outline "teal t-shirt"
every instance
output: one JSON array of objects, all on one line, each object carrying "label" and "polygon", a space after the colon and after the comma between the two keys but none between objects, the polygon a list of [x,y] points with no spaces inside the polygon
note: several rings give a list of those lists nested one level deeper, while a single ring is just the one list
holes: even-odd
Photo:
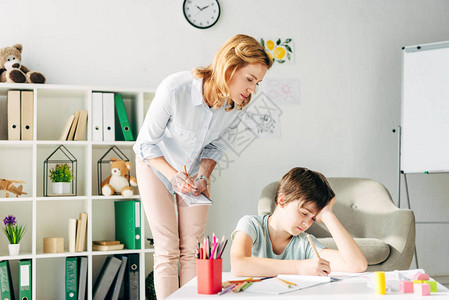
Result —
[{"label": "teal t-shirt", "polygon": [[[297,236],[293,236],[281,255],[274,254],[268,231],[268,219],[269,215],[257,216],[246,215],[240,219],[231,237],[233,239],[237,231],[243,232],[249,235],[253,242],[252,249],[252,257],[260,257],[276,259],[293,260],[300,260],[314,258],[315,254],[312,247],[307,238],[307,233],[302,232]],[[313,241],[318,252],[325,248],[315,237],[311,235]]]}]

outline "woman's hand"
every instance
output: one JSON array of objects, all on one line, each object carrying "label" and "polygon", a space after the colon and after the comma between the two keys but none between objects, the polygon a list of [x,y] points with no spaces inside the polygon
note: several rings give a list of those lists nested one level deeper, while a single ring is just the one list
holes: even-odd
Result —
[{"label": "woman's hand", "polygon": [[323,222],[323,220],[327,214],[332,213],[333,213],[333,207],[336,202],[336,198],[334,196],[329,202],[316,216],[316,222],[321,223],[319,222]]},{"label": "woman's hand", "polygon": [[205,195],[210,199],[208,185],[206,180],[201,178],[197,178],[198,175],[196,175],[195,178],[194,183],[197,190],[194,193],[195,196],[199,196],[202,192]]},{"label": "woman's hand", "polygon": [[190,193],[194,193],[196,190],[195,184],[192,178],[184,173],[185,172],[178,172],[170,181],[175,192],[180,193],[186,194]]}]

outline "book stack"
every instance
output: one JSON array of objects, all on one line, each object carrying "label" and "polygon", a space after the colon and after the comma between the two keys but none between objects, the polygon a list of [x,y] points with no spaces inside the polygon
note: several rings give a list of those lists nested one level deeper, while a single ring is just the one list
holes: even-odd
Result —
[{"label": "book stack", "polygon": [[86,250],[87,223],[88,215],[84,212],[79,214],[79,219],[69,219],[68,224],[68,234],[69,248],[69,252],[82,252]]},{"label": "book stack", "polygon": [[65,300],[85,300],[87,297],[87,269],[88,257],[67,257],[65,267]]},{"label": "book stack", "polygon": [[85,137],[87,122],[88,112],[84,110],[78,110],[72,115],[68,118],[60,137],[59,140],[63,141],[68,140],[68,141],[72,140],[76,141],[83,140]]},{"label": "book stack", "polygon": [[124,248],[124,244],[121,244],[120,241],[93,241],[92,250],[95,251],[106,251],[121,250]]},{"label": "book stack", "polygon": [[[131,116],[129,113],[131,109],[130,105],[131,101],[124,101],[122,95],[112,93],[92,92],[92,140],[95,142],[100,142],[104,141],[108,142],[117,141],[134,141],[134,137],[130,123]],[[125,109],[127,105],[129,109]]]},{"label": "book stack", "polygon": [[139,254],[131,254],[127,255],[122,255],[108,256],[105,261],[99,274],[95,282],[92,296],[94,300],[112,299],[113,300],[122,299],[139,299],[139,285]]}]

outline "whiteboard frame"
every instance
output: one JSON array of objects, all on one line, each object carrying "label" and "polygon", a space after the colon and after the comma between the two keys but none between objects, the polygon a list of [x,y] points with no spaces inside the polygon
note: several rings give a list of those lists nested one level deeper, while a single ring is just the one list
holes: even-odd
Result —
[{"label": "whiteboard frame", "polygon": [[[440,42],[418,45],[407,46],[402,48],[402,53],[401,88],[401,126],[399,132],[400,136],[399,153],[399,171],[404,174],[409,173],[445,173],[449,172],[449,167],[440,168],[436,169],[425,169],[410,168],[406,165],[404,169],[404,156],[402,155],[404,147],[404,137],[403,133],[404,125],[404,99],[405,101],[404,93],[405,95],[404,88],[405,62],[405,56],[409,53],[426,51],[439,49],[446,48],[449,50],[449,41]],[[449,151],[448,154],[449,157]]]}]

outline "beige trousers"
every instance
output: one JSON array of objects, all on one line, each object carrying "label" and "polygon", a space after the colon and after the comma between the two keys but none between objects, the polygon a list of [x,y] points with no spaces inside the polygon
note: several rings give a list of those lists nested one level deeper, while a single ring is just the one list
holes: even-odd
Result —
[{"label": "beige trousers", "polygon": [[[143,207],[149,223],[154,243],[155,252],[154,255],[154,279],[156,294],[158,300],[163,300],[169,295],[196,276],[195,257],[195,251],[197,243],[197,239],[201,241],[204,235],[207,218],[208,206],[187,207],[179,196],[176,194],[176,206],[174,196],[165,187],[149,166],[139,158],[136,158],[136,174]],[[178,280],[178,261],[180,265],[179,283]]]}]

